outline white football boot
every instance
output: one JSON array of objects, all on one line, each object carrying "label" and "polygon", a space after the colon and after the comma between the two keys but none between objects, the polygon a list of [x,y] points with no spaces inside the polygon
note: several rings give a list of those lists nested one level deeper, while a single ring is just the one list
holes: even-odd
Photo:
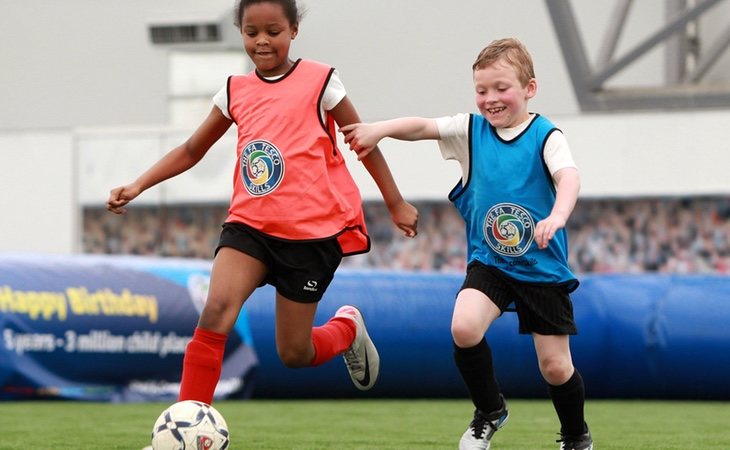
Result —
[{"label": "white football boot", "polygon": [[365,391],[371,389],[374,385],[377,379],[379,372],[379,354],[368,334],[362,314],[357,307],[350,305],[345,305],[338,309],[334,317],[341,317],[350,319],[354,321],[356,325],[356,335],[354,340],[350,347],[343,353],[343,357],[351,378],[355,386],[360,390]]},{"label": "white football boot", "polygon": [[474,417],[469,426],[462,436],[459,445],[459,450],[489,450],[492,437],[506,422],[509,416],[506,402],[502,396],[503,407],[489,414],[485,414],[477,409],[474,413]]}]

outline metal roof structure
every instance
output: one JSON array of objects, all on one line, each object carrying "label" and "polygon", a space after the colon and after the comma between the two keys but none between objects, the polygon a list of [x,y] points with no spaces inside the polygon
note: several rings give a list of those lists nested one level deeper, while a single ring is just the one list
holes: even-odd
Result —
[{"label": "metal roof structure", "polygon": [[[616,0],[597,57],[591,62],[570,0],[545,0],[569,72],[578,103],[583,112],[604,112],[633,110],[723,108],[730,107],[730,77],[723,82],[706,82],[703,78],[730,46],[730,22],[725,22],[725,29],[714,35],[711,42],[700,42],[697,30],[702,18],[714,13],[717,6],[729,0],[667,0],[664,25],[639,42],[633,42],[629,50],[616,56],[617,46],[631,11],[633,0]],[[608,81],[660,45],[665,45],[665,67],[664,84],[656,86],[626,87],[608,87]]]}]

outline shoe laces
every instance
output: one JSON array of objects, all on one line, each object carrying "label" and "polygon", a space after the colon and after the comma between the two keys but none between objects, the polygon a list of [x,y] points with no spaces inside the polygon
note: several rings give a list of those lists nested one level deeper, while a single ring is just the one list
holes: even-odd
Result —
[{"label": "shoe laces", "polygon": [[[491,421],[484,415],[479,410],[475,414],[473,419],[470,424],[470,428],[473,430],[472,435],[477,439],[481,439],[486,432],[486,439],[489,440],[498,429],[499,419]],[[488,427],[488,431],[485,431]]]},{"label": "shoe laces", "polygon": [[561,435],[560,439],[556,440],[557,443],[561,443],[560,450],[574,450],[580,448],[586,448],[584,447],[578,447],[583,444],[583,437],[578,437],[565,435]]},{"label": "shoe laces", "polygon": [[362,360],[358,356],[354,349],[350,348],[343,355],[346,364],[349,370],[353,372],[364,370],[364,364]]}]

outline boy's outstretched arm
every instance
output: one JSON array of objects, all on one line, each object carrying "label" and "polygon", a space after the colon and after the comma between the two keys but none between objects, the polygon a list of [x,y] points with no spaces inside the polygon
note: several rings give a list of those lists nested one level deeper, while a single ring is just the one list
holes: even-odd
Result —
[{"label": "boy's outstretched arm", "polygon": [[535,233],[535,239],[540,249],[546,248],[549,242],[554,236],[557,231],[565,226],[576,204],[580,187],[580,177],[577,169],[573,167],[566,167],[557,171],[553,176],[556,187],[556,199],[551,212],[549,216],[536,224]]},{"label": "boy's outstretched arm", "polygon": [[386,137],[408,141],[413,141],[440,138],[437,125],[434,119],[415,117],[405,117],[385,121],[369,123],[355,123],[341,127],[340,131],[345,134],[345,142],[349,144],[350,148],[358,154],[358,159],[362,159],[370,153],[380,140]]},{"label": "boy's outstretched arm", "polygon": [[[359,157],[378,187],[395,225],[408,237],[415,237],[417,233],[417,225],[418,213],[417,209],[403,199],[385,159],[374,143],[367,157]],[[356,123],[361,120],[349,99],[345,97],[331,112],[336,122],[341,127]]]}]

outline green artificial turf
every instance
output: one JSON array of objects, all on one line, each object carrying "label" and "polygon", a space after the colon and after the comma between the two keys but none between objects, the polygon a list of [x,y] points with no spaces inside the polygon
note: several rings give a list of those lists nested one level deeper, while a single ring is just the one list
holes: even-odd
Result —
[{"label": "green artificial turf", "polygon": [[[455,449],[471,417],[472,408],[467,400],[264,400],[222,401],[214,404],[226,419],[231,435],[231,450],[255,449],[340,450],[366,449],[370,450]],[[32,401],[28,402],[0,402],[0,450],[87,450],[139,450],[148,444],[152,425],[158,415],[167,405],[159,403],[122,404]],[[730,450],[730,402],[588,400],[586,413],[594,438],[596,450]],[[557,450],[558,421],[548,400],[509,400],[510,418],[505,427],[494,436],[491,450]]]}]

